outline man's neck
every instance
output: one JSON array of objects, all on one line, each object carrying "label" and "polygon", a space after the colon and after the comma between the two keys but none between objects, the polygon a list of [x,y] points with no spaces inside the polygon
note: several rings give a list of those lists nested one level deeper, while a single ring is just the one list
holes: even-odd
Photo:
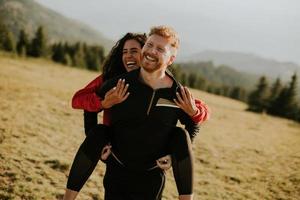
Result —
[{"label": "man's neck", "polygon": [[158,70],[154,72],[148,72],[142,68],[141,67],[140,74],[140,78],[148,85],[152,88],[154,89],[165,88],[171,87],[173,83],[173,81],[166,73],[165,69],[163,70]]}]

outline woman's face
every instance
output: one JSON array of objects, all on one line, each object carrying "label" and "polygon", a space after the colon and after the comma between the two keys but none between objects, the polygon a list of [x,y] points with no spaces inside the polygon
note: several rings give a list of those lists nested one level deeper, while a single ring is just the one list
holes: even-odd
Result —
[{"label": "woman's face", "polygon": [[141,45],[135,40],[133,39],[131,39],[126,41],[123,48],[122,57],[123,64],[128,72],[132,70],[136,69],[140,66],[141,58]]}]

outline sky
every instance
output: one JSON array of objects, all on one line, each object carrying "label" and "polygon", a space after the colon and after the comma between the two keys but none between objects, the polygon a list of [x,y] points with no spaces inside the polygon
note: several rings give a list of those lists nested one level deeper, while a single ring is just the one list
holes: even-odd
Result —
[{"label": "sky", "polygon": [[249,53],[280,61],[290,61],[300,64],[300,0],[250,0],[246,1],[236,0],[152,0],[150,1],[142,0],[37,0],[36,1],[70,18],[76,19],[89,25],[111,39],[116,40],[123,36],[127,32],[148,32],[151,26],[164,24],[172,26],[179,34],[181,41],[181,46],[179,54],[186,56],[205,50],[216,50]]}]

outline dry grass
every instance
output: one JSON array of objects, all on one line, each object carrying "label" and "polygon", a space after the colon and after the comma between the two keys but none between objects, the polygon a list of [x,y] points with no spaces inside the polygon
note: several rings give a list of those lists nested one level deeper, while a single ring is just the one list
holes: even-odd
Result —
[{"label": "dry grass", "polygon": [[[84,137],[81,111],[73,110],[69,104],[74,91],[82,87],[98,74],[82,70],[61,66],[44,60],[15,58],[1,53],[0,58],[0,182],[0,199],[6,200],[15,199],[44,199],[48,200],[61,198],[65,188],[67,174],[74,155]],[[195,161],[195,199],[217,200],[221,199],[236,200],[243,199],[260,200],[291,199],[295,200],[300,198],[300,126],[293,121],[245,112],[246,105],[240,102],[198,91],[193,91],[195,96],[206,101],[212,111],[212,117],[202,128],[194,143]],[[100,164],[82,191],[78,199],[102,199],[103,194],[102,179],[105,169],[104,165]],[[176,199],[176,188],[169,169],[167,183],[164,195],[165,199]]]}]

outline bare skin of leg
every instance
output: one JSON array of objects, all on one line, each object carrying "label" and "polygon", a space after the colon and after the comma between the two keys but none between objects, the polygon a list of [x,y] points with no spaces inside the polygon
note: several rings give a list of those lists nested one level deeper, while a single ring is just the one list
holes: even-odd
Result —
[{"label": "bare skin of leg", "polygon": [[179,195],[179,200],[193,200],[193,195]]},{"label": "bare skin of leg", "polygon": [[63,200],[75,200],[75,199],[78,194],[78,193],[79,192],[75,191],[69,189],[66,189],[65,196],[64,194]]}]

